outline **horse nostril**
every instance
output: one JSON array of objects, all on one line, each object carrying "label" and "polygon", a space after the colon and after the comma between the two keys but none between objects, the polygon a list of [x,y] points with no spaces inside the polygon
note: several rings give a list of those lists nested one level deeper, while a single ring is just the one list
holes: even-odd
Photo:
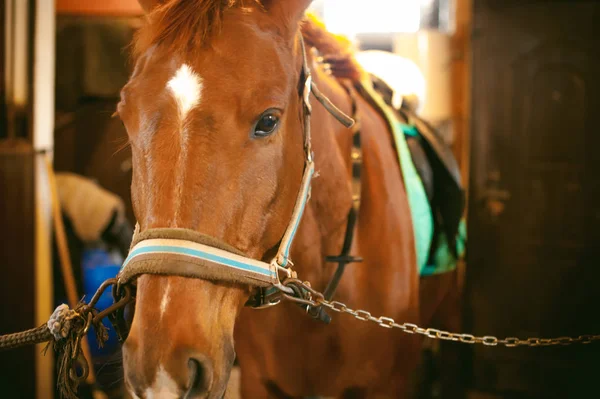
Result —
[{"label": "horse nostril", "polygon": [[212,382],[212,368],[210,364],[210,361],[201,356],[196,358],[190,358],[188,361],[188,367],[190,371],[189,383],[189,387],[185,397],[189,399],[199,397],[208,393]]}]

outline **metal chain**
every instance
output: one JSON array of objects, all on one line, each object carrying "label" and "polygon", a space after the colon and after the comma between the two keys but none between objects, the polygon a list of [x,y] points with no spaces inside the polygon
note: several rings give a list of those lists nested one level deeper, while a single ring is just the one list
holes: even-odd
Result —
[{"label": "metal chain", "polygon": [[384,328],[396,328],[408,334],[419,334],[430,338],[472,344],[482,344],[488,346],[496,346],[515,347],[520,346],[535,347],[580,344],[587,344],[600,340],[600,335],[581,335],[573,337],[540,338],[534,337],[523,339],[512,337],[501,339],[494,336],[478,336],[462,333],[455,333],[432,328],[423,328],[411,323],[397,323],[394,319],[382,316],[378,317],[372,316],[370,312],[363,310],[355,310],[350,308],[342,302],[326,300],[321,293],[311,288],[309,283],[294,279],[288,279],[282,284],[300,286],[306,293],[305,298],[293,297],[287,294],[282,294],[285,298],[293,302],[316,307],[322,306],[335,312],[348,314],[359,320],[372,322]]},{"label": "metal chain", "polygon": [[400,324],[396,322],[391,318],[382,316],[378,317],[374,317],[368,311],[362,310],[354,310],[339,301],[328,301],[324,299],[318,299],[314,306],[324,306],[329,309],[336,312],[349,314],[362,321],[368,321],[373,322],[384,328],[397,328],[406,333],[411,334],[420,334],[429,338],[474,344],[481,344],[489,346],[495,346],[499,345],[508,347],[525,346],[535,347],[536,346],[552,346],[561,345],[565,346],[577,343],[588,344],[594,341],[600,340],[600,335],[582,335],[575,337],[539,338],[531,337],[533,338],[522,339],[515,337],[509,337],[502,339],[492,336],[475,336],[470,334],[456,333],[430,328],[423,328],[411,323],[404,323]]}]

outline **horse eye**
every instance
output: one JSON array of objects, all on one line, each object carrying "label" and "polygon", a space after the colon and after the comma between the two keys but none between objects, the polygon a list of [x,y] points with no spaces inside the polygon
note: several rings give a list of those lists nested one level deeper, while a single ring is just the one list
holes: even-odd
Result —
[{"label": "horse eye", "polygon": [[279,122],[279,117],[274,111],[270,111],[270,112],[263,114],[258,121],[254,127],[253,136],[258,137],[265,137],[271,134],[275,131],[278,126]]}]

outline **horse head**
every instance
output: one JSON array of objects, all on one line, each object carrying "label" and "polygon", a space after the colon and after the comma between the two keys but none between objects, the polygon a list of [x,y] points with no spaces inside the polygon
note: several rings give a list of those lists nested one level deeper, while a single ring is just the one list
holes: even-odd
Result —
[{"label": "horse head", "polygon": [[[274,257],[294,211],[305,168],[303,129],[302,81],[303,63],[298,25],[310,0],[239,1],[205,0],[139,0],[147,16],[134,41],[135,68],[129,81],[123,89],[117,111],[127,130],[132,150],[133,173],[131,191],[133,207],[139,226],[138,237],[149,237],[156,231],[210,237],[214,245],[252,259],[269,261]],[[167,273],[140,273],[136,280],[137,290],[135,313],[123,351],[126,385],[136,397],[219,398],[223,396],[235,356],[233,338],[235,319],[250,296],[251,287],[243,282],[193,278]],[[167,270],[176,260],[151,256],[146,261]]]}]

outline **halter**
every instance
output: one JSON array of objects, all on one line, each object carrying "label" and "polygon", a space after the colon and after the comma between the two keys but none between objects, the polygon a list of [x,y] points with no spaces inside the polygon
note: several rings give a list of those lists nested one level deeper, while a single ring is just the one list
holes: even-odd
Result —
[{"label": "halter", "polygon": [[355,121],[333,105],[318,89],[312,80],[303,39],[300,33],[300,43],[303,60],[301,76],[304,80],[301,93],[303,110],[303,129],[305,162],[302,180],[291,218],[279,245],[277,253],[270,263],[250,258],[235,248],[215,238],[188,229],[170,228],[150,229],[140,233],[137,224],[129,254],[124,262],[118,277],[119,285],[126,284],[141,274],[172,275],[194,278],[245,284],[260,288],[257,295],[261,298],[255,298],[249,302],[255,307],[261,307],[273,304],[271,300],[266,300],[265,288],[273,287],[288,294],[294,294],[292,289],[283,285],[280,279],[280,271],[288,277],[294,277],[295,273],[291,270],[290,249],[311,193],[311,183],[314,173],[314,164],[311,143],[310,117],[312,108],[310,102],[311,93],[340,123],[349,128]]}]

